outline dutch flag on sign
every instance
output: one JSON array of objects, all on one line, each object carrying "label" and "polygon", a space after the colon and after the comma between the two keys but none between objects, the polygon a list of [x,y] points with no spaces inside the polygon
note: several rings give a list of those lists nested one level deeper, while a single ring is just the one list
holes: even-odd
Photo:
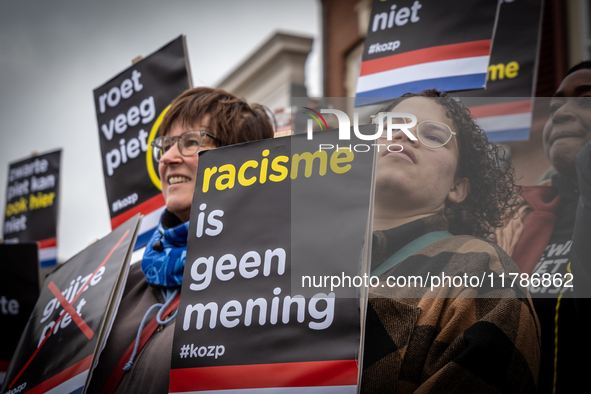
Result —
[{"label": "dutch flag on sign", "polygon": [[374,0],[372,7],[357,85],[355,107],[383,102],[407,93],[416,93],[428,89],[437,89],[441,91],[459,91],[485,88],[492,43],[500,8],[500,2],[496,0],[456,0],[452,2],[444,2],[433,0]]},{"label": "dutch flag on sign", "polygon": [[165,208],[165,202],[162,194],[157,194],[157,195],[127,211],[111,219],[112,230],[124,223],[132,217],[139,213],[144,215],[138,233],[138,237],[133,250],[137,250],[147,245],[150,238],[158,226],[160,218]]},{"label": "dutch flag on sign", "polygon": [[372,104],[382,101],[378,98],[391,97],[398,97],[408,92],[419,92],[423,90],[435,88],[444,91],[453,91],[485,88],[491,40],[481,40],[466,43],[447,45],[418,50],[373,60],[364,61],[361,65],[360,75],[357,83],[356,106]]},{"label": "dutch flag on sign", "polygon": [[529,138],[530,129],[532,122],[532,100],[529,98],[517,98],[507,102],[486,105],[472,106],[469,109],[479,125],[486,133],[489,140],[493,142],[508,142],[526,140]]}]

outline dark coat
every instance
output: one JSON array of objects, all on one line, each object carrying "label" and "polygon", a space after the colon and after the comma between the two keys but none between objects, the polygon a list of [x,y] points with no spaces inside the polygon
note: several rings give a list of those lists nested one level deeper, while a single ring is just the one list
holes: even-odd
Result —
[{"label": "dark coat", "polygon": [[[109,377],[127,349],[135,339],[142,319],[145,313],[153,304],[164,301],[161,293],[148,284],[141,269],[141,263],[131,265],[129,274],[117,315],[105,347],[100,356],[99,362],[93,373],[88,394],[99,394]],[[171,355],[175,320],[169,324],[158,329],[139,354],[137,354],[130,370],[126,372],[115,393],[168,393],[170,374]],[[148,316],[148,322],[157,314],[158,308]]]}]

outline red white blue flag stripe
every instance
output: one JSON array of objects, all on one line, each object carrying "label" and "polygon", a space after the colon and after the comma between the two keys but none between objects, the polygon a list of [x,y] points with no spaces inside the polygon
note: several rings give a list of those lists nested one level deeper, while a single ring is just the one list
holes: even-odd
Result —
[{"label": "red white blue flag stripe", "polygon": [[172,369],[169,393],[214,393],[218,394],[275,393],[279,394],[303,393],[326,394],[346,393],[355,394],[357,389],[358,369],[357,360],[341,360],[337,361],[326,361],[224,366],[180,369]]},{"label": "red white blue flag stripe", "polygon": [[78,394],[82,392],[89,371],[92,355],[82,360],[56,375],[48,379],[42,383],[26,391],[29,394],[39,394],[43,393],[58,394]]},{"label": "red white blue flag stripe", "polygon": [[477,122],[486,133],[489,140],[493,142],[506,142],[528,140],[532,121],[532,99],[522,99],[517,101],[470,107],[471,112],[477,120]]},{"label": "red white blue flag stripe", "polygon": [[452,91],[485,88],[487,71],[490,55],[491,39],[455,44],[445,45],[417,50],[362,62],[360,73],[357,84],[356,106],[372,104],[384,101],[384,98],[398,97],[407,92],[419,92],[425,89],[435,88],[445,91]]},{"label": "red white blue flag stripe", "polygon": [[57,243],[56,238],[47,239],[38,241],[39,247],[39,263],[41,268],[51,267],[57,265]]},{"label": "red white blue flag stripe", "polygon": [[159,220],[165,208],[165,202],[162,194],[158,194],[158,195],[115,217],[111,219],[112,230],[125,222],[132,217],[139,213],[144,215],[139,229],[138,236],[134,249],[135,250],[145,246],[148,242],[151,236],[158,226]]}]

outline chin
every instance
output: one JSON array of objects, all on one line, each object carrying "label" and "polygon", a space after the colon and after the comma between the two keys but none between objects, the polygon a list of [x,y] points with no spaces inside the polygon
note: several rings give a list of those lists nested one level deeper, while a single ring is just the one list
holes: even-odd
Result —
[{"label": "chin", "polygon": [[182,220],[183,220],[183,215],[187,213],[188,211],[190,214],[191,205],[175,203],[174,201],[167,201],[166,207],[168,211],[175,214],[178,217]]},{"label": "chin", "polygon": [[378,170],[376,174],[376,188],[382,187],[387,189],[394,188],[396,189],[401,188],[403,189],[407,187],[408,184],[412,184],[413,178],[404,172],[399,170],[381,171]]},{"label": "chin", "polygon": [[564,176],[570,177],[572,174],[576,174],[576,170],[574,157],[565,157],[560,156],[556,157],[552,157],[551,163],[554,169],[560,174]]}]

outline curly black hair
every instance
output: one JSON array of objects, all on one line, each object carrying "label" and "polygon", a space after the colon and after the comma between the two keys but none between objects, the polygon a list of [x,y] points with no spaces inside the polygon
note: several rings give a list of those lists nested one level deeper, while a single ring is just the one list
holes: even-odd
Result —
[{"label": "curly black hair", "polygon": [[425,97],[432,98],[444,108],[447,117],[454,122],[460,155],[458,168],[456,176],[468,178],[470,185],[469,194],[462,203],[453,203],[446,199],[444,214],[450,225],[449,231],[456,235],[464,234],[478,236],[485,238],[493,233],[495,228],[503,224],[502,220],[510,209],[517,205],[517,196],[515,192],[515,182],[513,169],[499,146],[489,141],[484,132],[476,123],[468,108],[458,100],[438,90],[433,89],[415,93],[407,93],[393,101],[386,107],[388,112],[403,101],[411,97]]},{"label": "curly black hair", "polygon": [[581,62],[569,69],[566,75],[568,76],[569,75],[573,73],[582,69],[591,69],[591,61],[587,60]]}]

